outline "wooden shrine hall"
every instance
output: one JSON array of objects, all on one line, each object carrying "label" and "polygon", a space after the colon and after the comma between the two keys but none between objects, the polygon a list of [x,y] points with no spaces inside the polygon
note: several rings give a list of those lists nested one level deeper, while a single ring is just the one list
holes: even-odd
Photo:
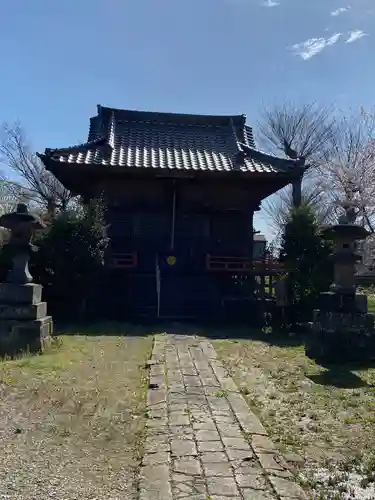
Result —
[{"label": "wooden shrine hall", "polygon": [[245,116],[209,116],[124,110],[98,106],[97,115],[91,118],[87,143],[59,149],[47,149],[40,156],[46,168],[67,188],[87,200],[101,196],[105,199],[110,245],[106,265],[108,281],[105,294],[114,316],[129,318],[199,318],[252,317],[257,299],[253,258],[254,239],[253,218],[262,200],[293,181],[303,168],[301,162],[279,158],[260,152],[256,148],[251,127],[246,124]]}]

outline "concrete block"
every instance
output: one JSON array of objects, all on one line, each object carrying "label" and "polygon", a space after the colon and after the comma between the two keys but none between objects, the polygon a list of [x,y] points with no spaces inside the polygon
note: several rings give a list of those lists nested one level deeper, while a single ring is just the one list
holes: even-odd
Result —
[{"label": "concrete block", "polygon": [[40,303],[42,298],[42,286],[38,284],[31,283],[22,285],[10,283],[0,283],[0,304],[24,304],[28,305],[32,304],[34,305]]}]

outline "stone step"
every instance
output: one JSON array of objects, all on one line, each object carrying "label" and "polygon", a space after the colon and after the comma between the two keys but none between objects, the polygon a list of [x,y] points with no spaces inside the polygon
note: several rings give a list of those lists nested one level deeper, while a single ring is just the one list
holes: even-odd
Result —
[{"label": "stone step", "polygon": [[42,300],[42,286],[38,284],[31,283],[22,285],[18,284],[8,283],[0,283],[0,304],[24,304],[28,305],[32,304],[34,305],[40,303]]},{"label": "stone step", "polygon": [[17,321],[30,320],[34,320],[42,318],[47,315],[47,302],[40,302],[35,304],[0,304],[0,325],[3,320],[13,320]]},{"label": "stone step", "polygon": [[[53,322],[51,316],[46,316],[33,321],[23,321],[15,322],[11,320],[4,320],[0,322],[0,355],[13,355],[25,351],[35,352],[42,351],[49,345],[53,331]],[[6,326],[8,322],[8,328]]]}]

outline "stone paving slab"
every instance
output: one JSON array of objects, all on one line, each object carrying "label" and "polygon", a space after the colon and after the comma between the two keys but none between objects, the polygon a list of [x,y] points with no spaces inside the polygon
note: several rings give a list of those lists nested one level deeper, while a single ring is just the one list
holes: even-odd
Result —
[{"label": "stone paving slab", "polygon": [[192,335],[163,335],[155,336],[152,356],[148,363],[150,370],[149,388],[147,398],[147,433],[139,483],[139,500],[177,500],[181,499],[202,500],[246,500],[307,499],[305,493],[295,482],[286,462],[268,436],[262,424],[249,407],[208,340]]}]

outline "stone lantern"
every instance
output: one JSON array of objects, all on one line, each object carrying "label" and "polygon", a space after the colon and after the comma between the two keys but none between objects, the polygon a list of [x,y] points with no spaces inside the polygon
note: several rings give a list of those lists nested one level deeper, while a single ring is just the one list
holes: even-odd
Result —
[{"label": "stone lantern", "polygon": [[7,283],[23,284],[31,283],[33,279],[29,271],[29,261],[31,253],[35,248],[31,243],[31,239],[35,231],[44,227],[39,218],[28,212],[27,204],[19,203],[16,210],[17,211],[0,216],[0,226],[10,230],[10,239],[5,248],[9,251],[9,255],[12,261],[12,266],[6,279]]},{"label": "stone lantern", "polygon": [[335,292],[340,296],[352,296],[356,291],[355,276],[357,263],[361,261],[361,256],[356,253],[356,241],[365,239],[370,233],[363,227],[355,224],[356,216],[356,208],[348,201],[343,201],[342,206],[345,210],[345,214],[339,218],[339,223],[327,228],[322,231],[322,237],[333,242],[333,253],[331,257],[334,265],[334,281],[330,287],[331,292]]},{"label": "stone lantern", "polygon": [[4,283],[0,283],[0,354],[7,354],[11,355],[24,350],[36,351],[41,350],[49,343],[53,327],[51,317],[47,315],[47,304],[42,301],[42,286],[34,283],[29,270],[29,260],[32,252],[36,250],[31,241],[34,231],[44,227],[39,218],[29,213],[26,204],[19,203],[15,212],[5,214],[0,217],[0,225],[10,231],[10,238],[8,244],[1,250],[7,252],[11,261],[11,267]]},{"label": "stone lantern", "polygon": [[320,294],[320,300],[319,309],[314,311],[313,320],[310,324],[310,331],[306,340],[305,350],[307,355],[312,358],[328,362],[343,362],[358,361],[375,358],[375,346],[374,315],[368,313],[366,295],[356,294],[356,264],[361,260],[361,256],[356,253],[356,241],[365,239],[370,233],[364,228],[356,224],[356,209],[350,201],[345,201],[341,204],[346,213],[339,218],[338,224],[328,227],[322,231],[322,237],[333,242],[333,252],[331,256],[334,269],[334,280],[330,287],[330,291]]}]

